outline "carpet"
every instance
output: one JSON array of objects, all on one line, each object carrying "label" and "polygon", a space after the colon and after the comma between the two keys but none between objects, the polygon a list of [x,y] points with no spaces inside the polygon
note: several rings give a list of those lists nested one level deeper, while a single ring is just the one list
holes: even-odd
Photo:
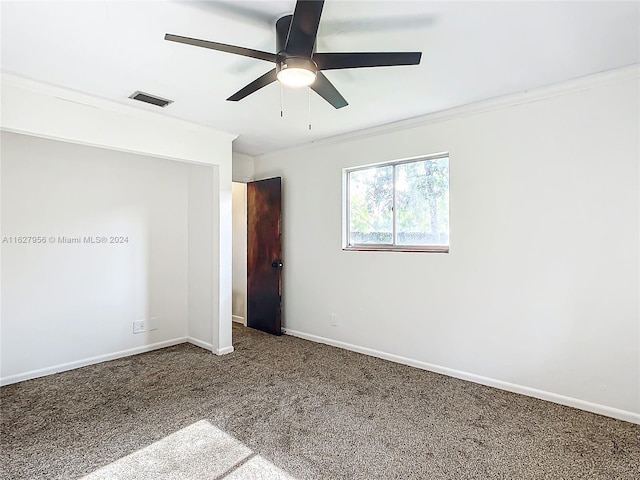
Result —
[{"label": "carpet", "polygon": [[188,343],[0,388],[0,477],[4,479],[250,479],[604,479],[637,480],[640,476],[640,426],[288,336],[275,337],[234,324],[234,353],[220,357]]}]

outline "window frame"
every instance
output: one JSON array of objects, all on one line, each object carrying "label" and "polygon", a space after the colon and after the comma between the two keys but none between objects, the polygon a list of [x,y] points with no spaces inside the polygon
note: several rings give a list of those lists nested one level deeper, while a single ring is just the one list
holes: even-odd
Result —
[{"label": "window frame", "polygon": [[[447,213],[449,217],[449,241],[447,245],[400,245],[396,244],[397,227],[396,204],[396,166],[404,164],[436,160],[443,158],[447,158],[450,167],[450,156],[449,152],[441,152],[434,154],[422,155],[393,161],[389,161],[348,168],[343,168],[343,226],[342,230],[343,234],[342,251],[381,251],[406,252],[449,253],[450,249],[450,204]],[[354,172],[375,168],[387,167],[388,166],[393,166],[392,203],[392,244],[350,244],[350,186],[349,175]],[[450,201],[450,168],[448,180],[449,186],[447,193]]]}]

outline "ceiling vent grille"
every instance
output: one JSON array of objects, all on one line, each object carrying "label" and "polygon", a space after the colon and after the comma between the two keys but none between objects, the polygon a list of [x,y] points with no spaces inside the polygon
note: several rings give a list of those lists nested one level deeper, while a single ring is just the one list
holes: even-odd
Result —
[{"label": "ceiling vent grille", "polygon": [[140,91],[137,91],[130,95],[129,98],[140,101],[146,103],[158,106],[163,108],[172,103],[173,103],[173,100],[169,100]]}]

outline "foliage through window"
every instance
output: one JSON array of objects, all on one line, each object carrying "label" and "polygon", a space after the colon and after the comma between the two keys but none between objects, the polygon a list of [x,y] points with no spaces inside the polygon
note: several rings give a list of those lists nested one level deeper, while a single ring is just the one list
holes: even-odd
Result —
[{"label": "foliage through window", "polygon": [[411,250],[448,252],[449,240],[449,159],[447,154],[426,157],[346,170],[346,237],[345,248],[357,250]]}]

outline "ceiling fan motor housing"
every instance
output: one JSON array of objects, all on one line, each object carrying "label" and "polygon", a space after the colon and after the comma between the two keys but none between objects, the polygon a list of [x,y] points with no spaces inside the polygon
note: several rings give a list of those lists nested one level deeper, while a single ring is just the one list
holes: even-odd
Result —
[{"label": "ceiling fan motor housing", "polygon": [[288,35],[293,15],[286,15],[276,20],[276,51],[278,55],[284,53],[285,48]]},{"label": "ceiling fan motor housing", "polygon": [[[318,70],[316,63],[310,58],[305,56],[301,56],[287,52],[285,48],[293,15],[287,15],[278,19],[276,23],[276,50],[277,54],[276,65],[276,70],[277,78],[288,86],[305,86],[309,84],[314,80]],[[280,73],[290,69],[293,83],[286,80],[288,72]],[[295,73],[291,70],[295,70]]]}]

